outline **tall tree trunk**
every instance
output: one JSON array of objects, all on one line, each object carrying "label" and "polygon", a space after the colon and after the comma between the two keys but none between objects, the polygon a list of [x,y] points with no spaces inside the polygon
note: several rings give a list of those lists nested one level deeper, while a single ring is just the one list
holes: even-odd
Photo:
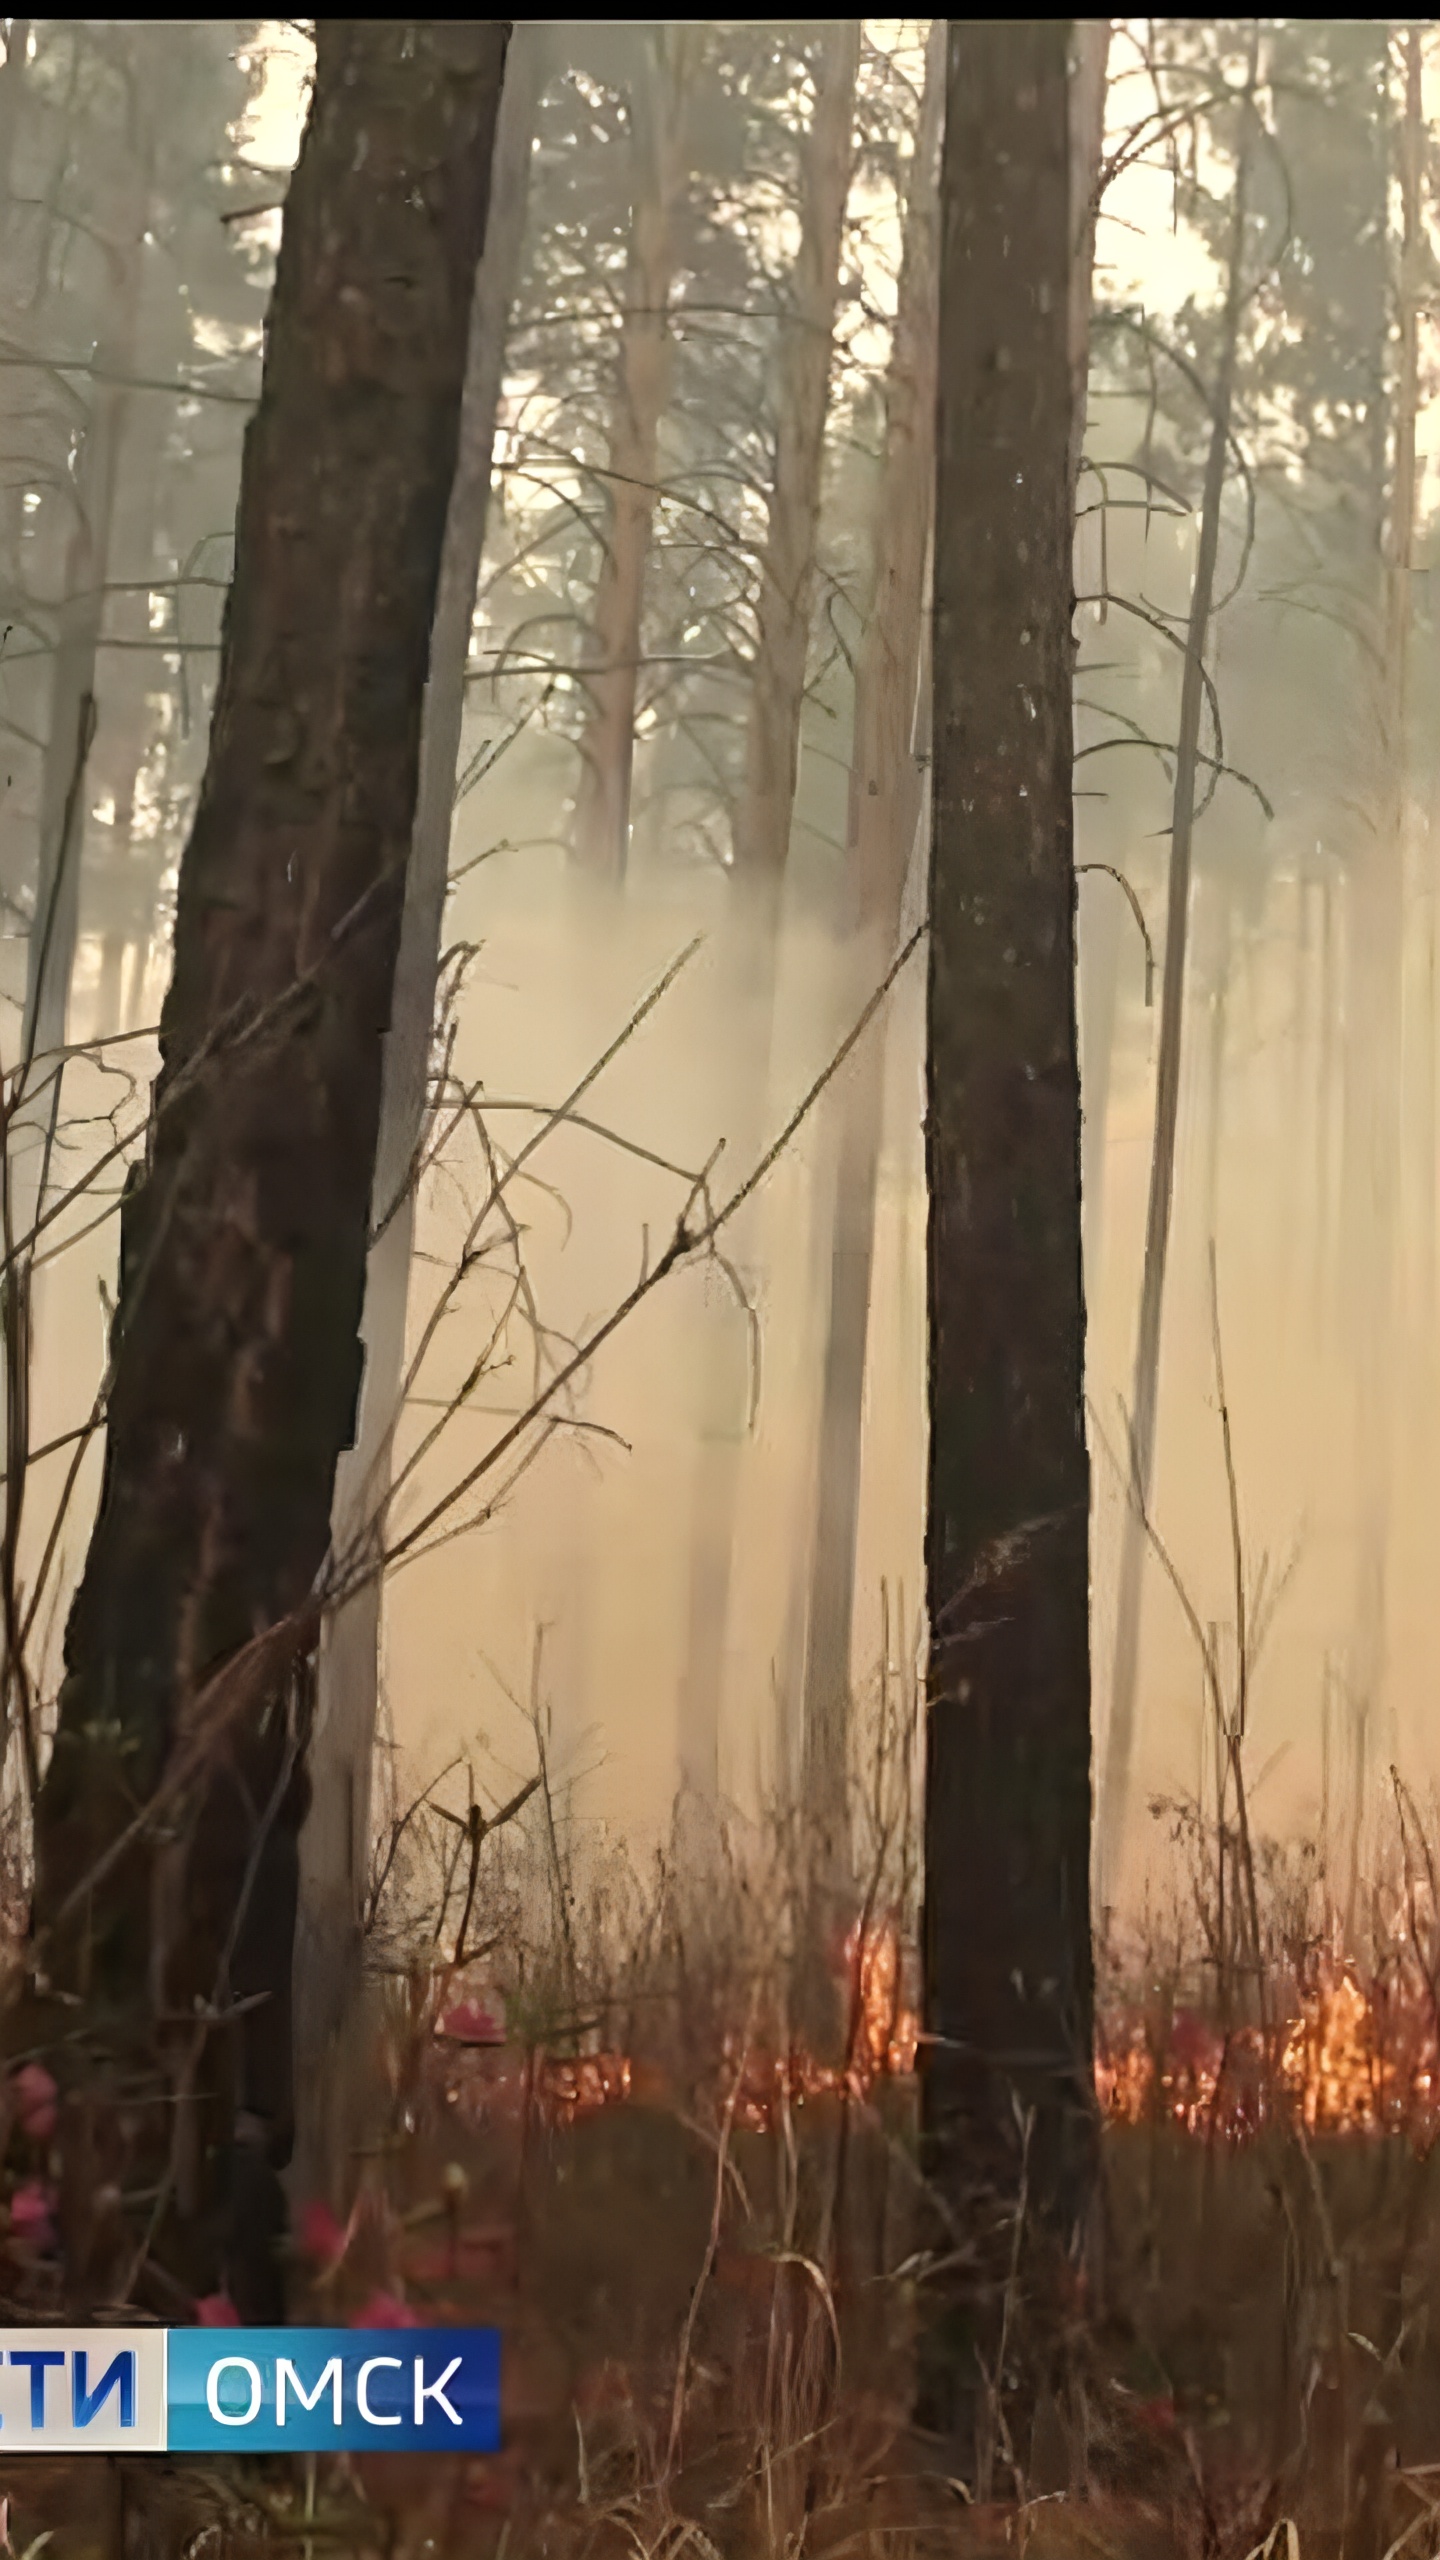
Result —
[{"label": "tall tree trunk", "polygon": [[[917,161],[921,185],[908,210],[888,414],[891,424],[880,501],[876,608],[857,667],[849,858],[856,899],[850,992],[857,1009],[894,952],[920,790],[908,739],[901,749],[889,689],[897,677],[914,685],[921,656],[920,569],[928,534],[933,467],[934,350],[936,325],[935,194],[945,75],[943,21],[932,34]],[[817,1512],[808,1613],[803,1719],[806,1802],[835,1851],[836,1879],[844,1878],[850,1685],[869,1314],[885,1082],[887,1016],[872,1026],[836,1092],[844,1116],[837,1177],[821,1422]],[[1072,379],[1070,470],[1073,507],[1083,441],[1095,228],[1102,149],[1109,22],[1077,23],[1070,90],[1072,231],[1068,326]],[[928,756],[930,669],[924,665],[916,723]]]},{"label": "tall tree trunk", "polygon": [[204,784],[183,860],[150,1147],[125,1196],[104,1474],[89,1554],[67,1628],[57,1736],[38,1800],[30,1978],[18,2032],[52,2049],[63,2082],[61,2223],[68,2284],[78,2306],[228,2285],[243,2319],[282,2314],[280,2173],[292,2144],[291,1968],[309,1695],[337,1460],[356,1426],[367,1240],[387,1029],[416,799],[422,708],[508,22],[318,21],[310,110],[286,205],[259,402],[245,439],[232,576]]},{"label": "tall tree trunk", "polygon": [[645,581],[658,488],[659,433],[668,399],[671,366],[669,311],[675,264],[674,218],[684,181],[686,121],[704,36],[699,24],[646,26],[636,30],[643,56],[630,96],[632,183],[631,233],[607,459],[607,538],[596,585],[585,686],[588,699],[574,821],[574,855],[597,879],[619,881],[626,870]]},{"label": "tall tree trunk", "polygon": [[[743,1166],[756,1151],[770,1070],[782,900],[797,777],[812,608],[835,319],[854,140],[854,105],[863,27],[858,21],[826,22],[818,37],[814,115],[800,158],[800,237],[780,339],[777,428],[747,725],[745,781],[735,823],[733,870],[720,956],[723,1089],[729,1105],[726,1134],[733,1161]],[[727,1305],[705,1333],[702,1432],[692,1533],[688,1627],[679,1734],[682,1787],[701,1804],[714,1800],[718,1782],[718,1741],[744,1433],[727,1352],[737,1311]],[[754,1220],[731,1243],[742,1267],[749,1259]]]},{"label": "tall tree trunk", "polygon": [[1174,1185],[1195,808],[1205,654],[1208,641],[1229,443],[1243,279],[1242,269],[1254,117],[1253,98],[1258,27],[1251,37],[1250,68],[1236,168],[1218,370],[1211,400],[1211,425],[1181,691],[1173,804],[1155,1113],[1130,1425],[1130,1484],[1122,1529],[1114,1660],[1099,1827],[1099,1884],[1102,1900],[1113,1887],[1124,1840],[1133,1759],[1141,1609],[1156,1430],[1163,1303]]},{"label": "tall tree trunk", "polygon": [[[934,496],[939,161],[946,88],[946,21],[933,21],[906,205],[896,316],[886,388],[886,444],[875,509],[873,601],[856,668],[846,852],[849,933],[844,958],[845,1010],[853,1019],[890,962],[923,794],[915,747],[929,716],[921,695],[926,563]],[[802,1708],[802,1792],[819,1864],[834,1890],[844,1891],[848,1873],[848,1787],[850,1655],[858,1526],[865,1373],[885,1080],[884,1017],[872,1023],[834,1091],[841,1122],[837,1156]]]},{"label": "tall tree trunk", "polygon": [[[1387,1587],[1393,1460],[1394,1333],[1400,1316],[1398,1281],[1406,800],[1406,719],[1415,507],[1419,320],[1423,288],[1421,31],[1412,25],[1404,31],[1405,101],[1397,139],[1402,223],[1392,486],[1383,546],[1383,626],[1377,723],[1379,775],[1372,823],[1362,834],[1347,884],[1345,1095],[1342,1130],[1343,1296],[1353,1370],[1357,1554],[1347,1684],[1355,1725],[1357,1798],[1364,1799],[1377,1725],[1385,1710]],[[1360,1840],[1364,1803],[1356,1801],[1352,1839]],[[1382,1759],[1394,1756],[1387,1736]]]},{"label": "tall tree trunk", "polygon": [[473,299],[457,461],[447,521],[424,707],[417,802],[384,1067],[362,1332],[365,1366],[357,1439],[337,1469],[332,1531],[338,1556],[369,1555],[374,1569],[326,1623],[319,1657],[316,1728],[311,1751],[312,1805],[301,1839],[301,1895],[296,1968],[296,2048],[304,2060],[295,2174],[302,2193],[336,2185],[352,2101],[341,2040],[359,1986],[363,1901],[369,1871],[371,1786],[377,1731],[383,1547],[395,1435],[403,1400],[407,1308],[416,1211],[413,1171],[425,1128],[441,941],[470,639],[492,484],[493,453],[509,319],[519,275],[547,38],[539,22],[519,26],[509,50],[496,135],[490,217]]},{"label": "tall tree trunk", "polygon": [[[1088,2228],[1095,2160],[1090,1857],[1089,1472],[1085,1438],[1072,784],[1072,375],[1066,318],[1072,243],[1067,21],[951,22],[942,211],[935,573],[935,742],[927,1078],[929,1401],[924,1967],[923,2157],[928,2174],[976,2256],[952,2284],[923,2344],[921,2412],[987,2488],[990,2468],[982,2421],[1003,2353],[1040,2352],[1060,2275]],[[1005,2319],[1015,2280],[1027,2305],[1014,2328]]]}]

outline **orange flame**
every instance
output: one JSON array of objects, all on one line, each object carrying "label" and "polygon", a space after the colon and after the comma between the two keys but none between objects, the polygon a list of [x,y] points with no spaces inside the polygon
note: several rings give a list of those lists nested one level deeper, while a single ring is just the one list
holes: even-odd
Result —
[{"label": "orange flame", "polygon": [[1435,2003],[1413,1968],[1398,1967],[1367,1991],[1352,1966],[1332,1959],[1321,1966],[1294,2013],[1267,2035],[1251,2026],[1226,2034],[1181,2011],[1160,2032],[1133,2017],[1108,2022],[1097,2064],[1097,2091],[1104,2116],[1119,2124],[1170,2122],[1191,2133],[1243,2140],[1267,2122],[1286,2118],[1313,2134],[1402,2133],[1426,2143],[1440,2130]]},{"label": "orange flame", "polygon": [[[1273,2121],[1293,2121],[1312,2134],[1396,2132],[1427,2142],[1440,2133],[1440,2042],[1435,1995],[1416,1963],[1397,1960],[1367,1989],[1352,1966],[1333,1957],[1322,1964],[1288,2017],[1265,2033],[1252,2025],[1226,2031],[1194,2011],[1174,2010],[1160,2018],[1113,2008],[1101,2021],[1094,2074],[1103,2118],[1117,2126],[1165,2123],[1194,2136],[1242,2142]],[[725,2038],[721,2068],[737,2127],[768,2130],[791,2108],[824,2098],[869,2099],[880,2084],[914,2075],[920,2040],[919,2018],[905,1998],[906,1951],[898,1926],[888,1919],[852,1929],[844,1945],[842,1985],[849,1994],[848,2059],[825,2063],[796,2042],[781,2054]],[[537,2053],[523,2067],[513,2050],[473,2058],[483,2074],[474,2092],[483,2105],[508,2090],[553,2123],[565,2124],[643,2095],[653,2076],[626,2054],[602,2052],[567,2058]]]}]

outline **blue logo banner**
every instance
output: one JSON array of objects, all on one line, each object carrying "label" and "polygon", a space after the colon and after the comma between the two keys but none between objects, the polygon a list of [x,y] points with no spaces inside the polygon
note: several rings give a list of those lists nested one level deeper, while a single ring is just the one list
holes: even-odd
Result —
[{"label": "blue logo banner", "polygon": [[500,2447],[500,2340],[497,2332],[403,2329],[378,2331],[272,2329],[171,2331],[168,2339],[167,2448],[170,2452],[413,2451],[491,2453]]},{"label": "blue logo banner", "polygon": [[375,2451],[493,2453],[500,2449],[500,2336],[495,2330],[199,2329],[137,2330],[0,2330],[0,2449],[262,2453]]}]

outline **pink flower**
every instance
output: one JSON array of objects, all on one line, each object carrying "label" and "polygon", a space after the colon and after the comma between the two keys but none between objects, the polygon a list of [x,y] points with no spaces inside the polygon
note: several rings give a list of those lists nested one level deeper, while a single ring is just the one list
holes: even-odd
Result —
[{"label": "pink flower", "polygon": [[382,2290],[372,2295],[364,2305],[352,2315],[348,2325],[353,2329],[366,2330],[413,2328],[419,2325],[412,2311],[394,2295]]},{"label": "pink flower", "polygon": [[12,2234],[37,2250],[44,2250],[53,2244],[55,2236],[52,2214],[53,2192],[38,2180],[30,2180],[18,2187],[10,2201],[10,2225]]},{"label": "pink flower", "polygon": [[297,2237],[300,2253],[314,2266],[329,2271],[341,2262],[349,2244],[349,2236],[330,2207],[322,2201],[313,2201],[302,2210]]},{"label": "pink flower", "polygon": [[239,2313],[227,2293],[219,2292],[197,2299],[194,2306],[197,2325],[209,2328],[241,2327]]},{"label": "pink flower", "polygon": [[53,2076],[42,2064],[32,2061],[22,2066],[14,2075],[14,2086],[18,2102],[18,2121],[23,2132],[36,2142],[46,2142],[54,2135],[58,2118],[57,2086]]},{"label": "pink flower", "polygon": [[450,2040],[473,2046],[499,2046],[505,2043],[505,2030],[490,2008],[474,1999],[467,1999],[455,2005],[440,2020],[439,2032]]}]

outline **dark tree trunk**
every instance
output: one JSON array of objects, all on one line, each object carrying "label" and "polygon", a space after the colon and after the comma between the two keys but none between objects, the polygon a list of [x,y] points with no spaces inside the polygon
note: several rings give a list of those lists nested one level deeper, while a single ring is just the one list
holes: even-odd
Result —
[{"label": "dark tree trunk", "polygon": [[[926,1567],[929,1632],[923,1948],[928,2045],[922,2104],[927,2173],[975,2248],[925,2339],[921,2410],[968,2466],[988,2399],[981,2366],[1007,2391],[1017,2363],[1029,2374],[1089,2219],[1096,2150],[1092,2068],[1088,1464],[1085,1440],[1071,772],[1071,375],[1066,335],[1071,243],[1067,80],[1070,22],[951,22],[942,215],[934,668],[934,776],[927,1118],[930,1435]],[[1020,2301],[1005,2318],[1012,2262]]]},{"label": "dark tree trunk", "polygon": [[[357,1438],[338,1470],[334,1524],[337,1551],[376,1558],[383,1544],[395,1435],[403,1398],[407,1315],[416,1208],[413,1169],[426,1125],[440,956],[471,631],[486,528],[508,326],[523,246],[535,128],[545,64],[546,29],[523,24],[510,48],[497,133],[490,219],[473,301],[457,463],[449,508],[425,703],[417,805],[384,1069],[364,1313],[365,1378]],[[371,1785],[378,1719],[381,1581],[373,1569],[327,1623],[318,1671],[317,1728],[311,1766],[314,1797],[302,1847],[302,1899],[296,1974],[298,2043],[308,2069],[302,2082],[297,2164],[302,2193],[337,2183],[341,2152],[356,2125],[342,2037],[359,1989],[363,1901],[369,1873]]]},{"label": "dark tree trunk", "polygon": [[[122,2296],[152,2263],[194,2290],[227,2282],[243,2318],[280,2315],[279,2173],[291,2144],[290,1972],[310,1674],[337,1459],[355,1429],[367,1233],[386,1033],[416,795],[421,713],[508,22],[319,22],[311,110],[287,201],[259,406],[247,434],[207,774],[183,862],[150,1149],[124,1204],[107,1444],[97,1522],[67,1632],[58,1734],[37,1807],[32,2006],[50,2017],[64,2081],[62,2226],[70,2288],[81,2303]],[[128,2219],[125,2197],[158,2185],[148,2257]]]}]

